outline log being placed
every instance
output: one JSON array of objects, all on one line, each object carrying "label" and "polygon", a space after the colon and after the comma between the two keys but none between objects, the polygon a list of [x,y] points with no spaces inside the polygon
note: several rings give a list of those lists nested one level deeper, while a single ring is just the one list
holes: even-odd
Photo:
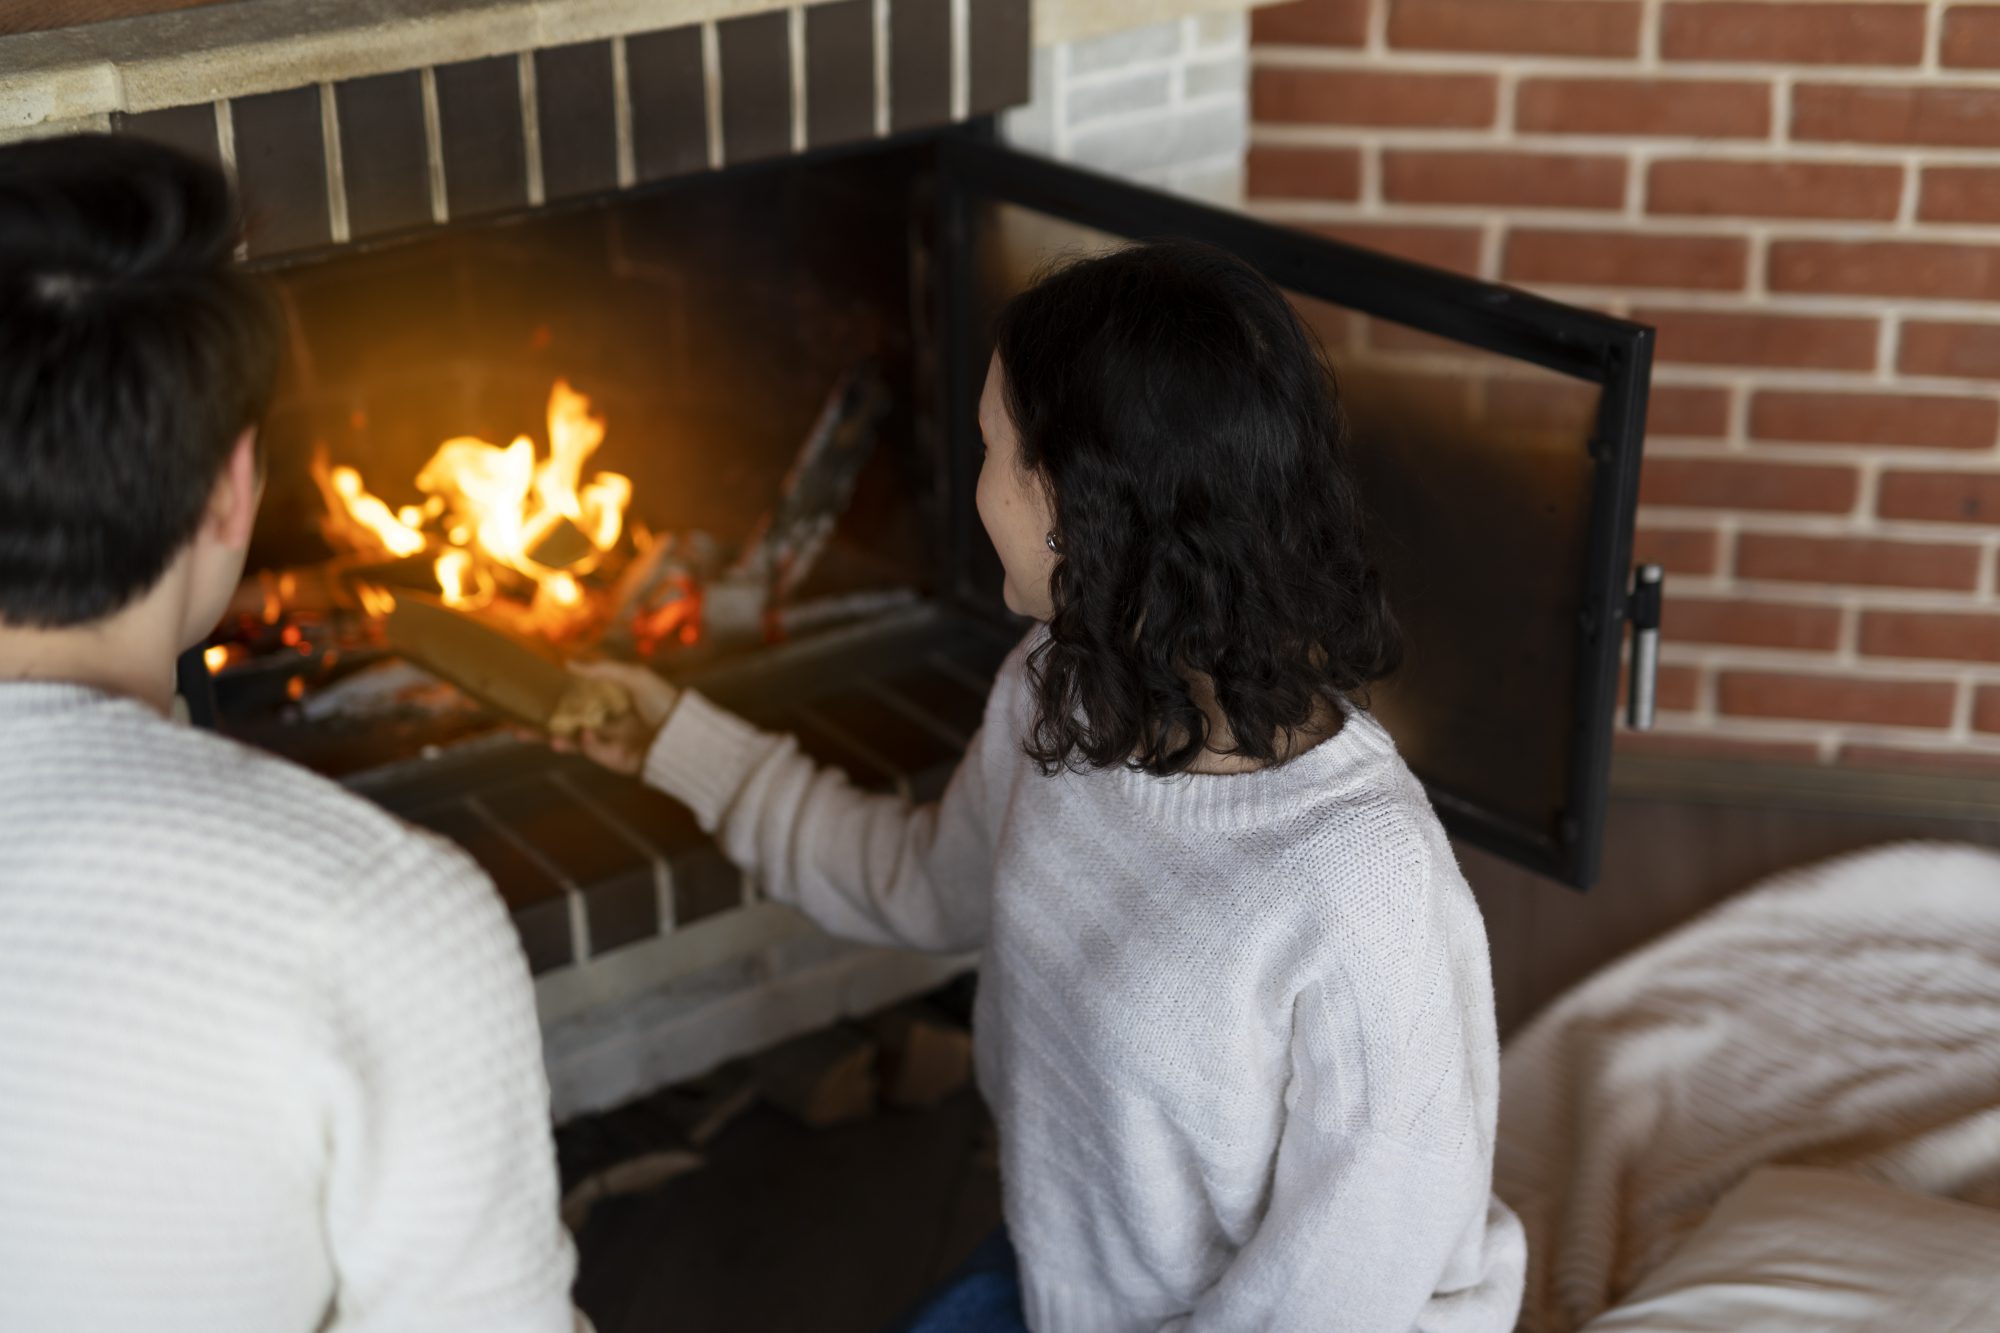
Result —
[{"label": "log being placed", "polygon": [[383,627],[389,646],[409,660],[439,676],[497,712],[526,725],[567,734],[585,726],[600,727],[631,708],[630,696],[614,684],[575,678],[548,644],[513,633],[421,593],[397,592]]}]

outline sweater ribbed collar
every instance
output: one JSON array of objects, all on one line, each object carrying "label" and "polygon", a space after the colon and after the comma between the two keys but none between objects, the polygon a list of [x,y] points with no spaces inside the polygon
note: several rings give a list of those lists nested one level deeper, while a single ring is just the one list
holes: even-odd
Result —
[{"label": "sweater ribbed collar", "polygon": [[1339,732],[1277,767],[1232,774],[1185,774],[1165,779],[1130,768],[1109,769],[1106,774],[1148,819],[1167,824],[1216,828],[1245,828],[1276,822],[1355,780],[1394,752],[1394,743],[1371,713],[1343,701],[1347,719]]},{"label": "sweater ribbed collar", "polygon": [[73,682],[36,679],[0,680],[0,721],[44,718],[76,712],[94,706],[120,701],[117,697],[95,687]]}]

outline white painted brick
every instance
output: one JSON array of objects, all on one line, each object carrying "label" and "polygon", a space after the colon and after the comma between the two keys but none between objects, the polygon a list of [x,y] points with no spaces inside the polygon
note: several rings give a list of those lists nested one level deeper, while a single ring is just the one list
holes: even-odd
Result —
[{"label": "white painted brick", "polygon": [[1194,40],[1198,48],[1204,52],[1222,49],[1244,50],[1248,47],[1249,21],[1247,14],[1237,12],[1216,12],[1193,17]]},{"label": "white painted brick", "polygon": [[1241,207],[1245,190],[1245,172],[1243,158],[1239,155],[1210,163],[1174,168],[1167,184],[1175,193],[1227,208]]},{"label": "white painted brick", "polygon": [[1187,63],[1183,70],[1184,96],[1189,100],[1227,94],[1242,98],[1248,94],[1248,70],[1246,57],[1238,55]]},{"label": "white painted brick", "polygon": [[1077,133],[1070,141],[1070,157],[1077,163],[1108,172],[1131,175],[1169,168],[1180,164],[1242,152],[1247,136],[1246,110],[1241,106],[1218,105],[1184,109],[1169,114]]},{"label": "white painted brick", "polygon": [[1071,74],[1080,76],[1143,62],[1170,59],[1182,53],[1184,37],[1182,26],[1177,20],[1114,33],[1074,44],[1069,49]]},{"label": "white painted brick", "polygon": [[1053,49],[1042,47],[1034,50],[1031,71],[1031,99],[1027,104],[1005,111],[999,119],[1000,132],[1006,142],[1025,151],[1053,155],[1056,143],[1055,110],[1059,96]]},{"label": "white painted brick", "polygon": [[1097,81],[1068,91],[1066,124],[1079,129],[1094,121],[1146,111],[1166,108],[1172,98],[1172,74],[1165,69],[1124,76],[1110,81]]}]

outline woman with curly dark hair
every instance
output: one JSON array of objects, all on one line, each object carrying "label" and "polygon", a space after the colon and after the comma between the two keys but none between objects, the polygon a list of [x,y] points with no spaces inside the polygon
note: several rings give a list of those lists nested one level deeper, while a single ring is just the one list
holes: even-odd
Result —
[{"label": "woman with curly dark hair", "polygon": [[1525,1267],[1520,1225],[1490,1193],[1498,1056],[1485,937],[1478,911],[1425,795],[1365,706],[1365,688],[1397,664],[1397,635],[1363,547],[1361,508],[1343,454],[1342,412],[1319,347],[1279,292],[1249,267],[1206,246],[1164,241],[1072,262],[1015,299],[1002,314],[979,415],[986,448],[977,507],[1005,568],[1006,604],[1040,623],[1002,668],[977,737],[940,802],[920,808],[858,791],[795,747],[631,667],[592,669],[627,686],[639,704],[630,724],[578,738],[586,753],[680,797],[767,889],[841,936],[940,951],[983,949],[974,1032],[980,1083],[999,1125],[1006,1230],[916,1322],[916,1329],[1110,1333],[1173,1330],[1511,1330]]}]

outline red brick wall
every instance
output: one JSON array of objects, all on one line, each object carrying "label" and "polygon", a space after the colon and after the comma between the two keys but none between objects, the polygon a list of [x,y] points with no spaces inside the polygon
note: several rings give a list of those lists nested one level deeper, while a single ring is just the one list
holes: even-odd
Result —
[{"label": "red brick wall", "polygon": [[1249,190],[1254,211],[1641,320],[1661,331],[1640,512],[1640,555],[1669,569],[1662,733],[1621,744],[1899,767],[2000,769],[2000,118],[2000,5],[1924,0],[1299,0],[1256,12]]}]

